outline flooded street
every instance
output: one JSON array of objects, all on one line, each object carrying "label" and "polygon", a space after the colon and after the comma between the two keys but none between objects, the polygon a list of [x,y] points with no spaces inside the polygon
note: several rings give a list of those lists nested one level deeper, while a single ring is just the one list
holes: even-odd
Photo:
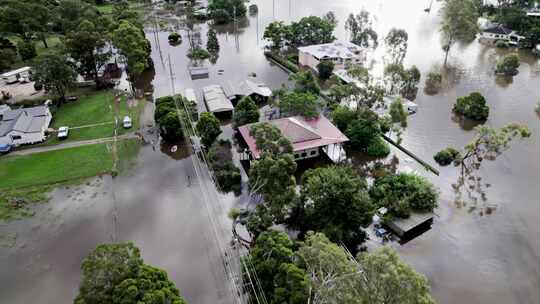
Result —
[{"label": "flooded street", "polygon": [[[423,76],[416,102],[419,106],[419,112],[411,117],[402,142],[405,147],[432,164],[435,152],[450,146],[461,148],[473,138],[475,132],[452,120],[451,108],[457,97],[478,91],[484,95],[491,110],[487,125],[500,127],[509,122],[525,123],[533,133],[530,139],[518,141],[494,163],[484,162],[482,176],[491,185],[487,193],[489,202],[498,206],[494,214],[482,216],[454,205],[451,184],[457,180],[457,168],[442,166],[440,176],[433,175],[402,154],[398,154],[402,168],[408,167],[429,178],[441,191],[440,207],[432,229],[418,238],[398,248],[401,256],[429,279],[434,297],[439,303],[540,303],[540,160],[540,120],[533,109],[540,98],[540,65],[529,53],[521,52],[522,65],[512,81],[496,78],[493,71],[496,60],[507,51],[480,45],[476,41],[466,47],[454,46],[448,59],[451,67],[448,77],[451,81],[439,94],[432,96],[423,93],[424,77],[431,68],[442,65],[444,57],[439,40],[439,3],[435,2],[431,13],[424,12],[430,1],[374,0],[367,1],[351,0],[322,1],[302,0],[275,0],[275,14],[272,1],[258,0],[259,14],[239,23],[236,35],[232,26],[216,28],[221,49],[219,59],[210,68],[210,79],[193,81],[188,76],[186,51],[189,46],[185,33],[182,45],[171,47],[167,41],[168,31],[160,31],[155,36],[149,28],[146,35],[152,44],[155,73],[148,73],[147,89],[152,88],[155,98],[172,94],[168,57],[173,71],[175,93],[183,93],[186,88],[194,88],[199,95],[204,85],[235,83],[255,72],[256,80],[276,89],[288,79],[287,74],[264,58],[262,37],[265,26],[275,19],[289,21],[313,14],[321,16],[329,11],[334,11],[339,21],[335,34],[338,39],[347,39],[343,23],[349,13],[367,9],[376,17],[375,26],[381,39],[393,27],[405,29],[409,35],[409,45],[405,66],[417,65]],[[108,176],[91,180],[86,184],[54,190],[50,202],[38,206],[35,217],[0,225],[0,234],[17,237],[13,248],[0,247],[0,298],[7,303],[70,303],[78,291],[81,261],[97,244],[114,240],[131,240],[139,247],[146,262],[166,270],[188,303],[232,303],[215,239],[217,234],[225,244],[230,239],[230,225],[226,215],[230,207],[241,203],[243,199],[232,194],[222,195],[208,210],[203,193],[210,193],[208,175],[201,176],[202,183],[190,184],[186,175],[196,176],[193,158],[181,148],[173,157],[149,146],[142,147],[135,166],[125,174],[113,179]],[[374,54],[376,68],[381,65],[382,48]],[[198,27],[205,45],[207,26],[201,23]],[[209,214],[216,220],[217,233],[211,223]],[[231,134],[228,125],[224,134]]]}]

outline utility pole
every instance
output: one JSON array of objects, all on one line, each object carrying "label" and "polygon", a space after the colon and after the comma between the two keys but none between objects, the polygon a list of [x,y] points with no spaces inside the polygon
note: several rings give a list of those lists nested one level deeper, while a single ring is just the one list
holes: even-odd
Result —
[{"label": "utility pole", "polygon": [[168,56],[168,61],[170,76],[171,83],[172,95],[175,95],[174,75],[173,73],[171,60],[170,55],[169,53]]}]

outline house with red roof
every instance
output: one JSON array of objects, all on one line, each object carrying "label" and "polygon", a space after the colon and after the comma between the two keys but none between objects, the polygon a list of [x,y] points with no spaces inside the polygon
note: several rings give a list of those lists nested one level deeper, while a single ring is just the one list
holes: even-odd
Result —
[{"label": "house with red roof", "polygon": [[[322,115],[316,118],[307,118],[300,116],[289,117],[268,121],[267,123],[271,124],[279,129],[284,137],[292,143],[295,160],[299,160],[318,157],[322,153],[326,153],[331,159],[335,161],[332,152],[337,147],[341,150],[341,145],[349,140],[346,136],[325,117]],[[258,159],[262,153],[256,148],[256,140],[250,135],[250,128],[254,125],[259,123],[245,125],[238,128],[241,136],[247,145],[252,159]]]}]

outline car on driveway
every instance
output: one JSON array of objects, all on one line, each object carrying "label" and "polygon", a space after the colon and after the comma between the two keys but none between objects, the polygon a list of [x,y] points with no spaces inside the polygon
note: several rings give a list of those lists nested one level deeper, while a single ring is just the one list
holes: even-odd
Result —
[{"label": "car on driveway", "polygon": [[129,116],[125,116],[123,119],[123,127],[127,129],[128,129],[132,127],[132,121],[130,117]]},{"label": "car on driveway", "polygon": [[57,135],[58,139],[66,139],[68,137],[69,129],[67,126],[63,126],[65,127],[61,127],[58,129],[58,133]]},{"label": "car on driveway", "polygon": [[0,154],[6,154],[10,152],[12,148],[12,145],[8,144],[0,144]]}]

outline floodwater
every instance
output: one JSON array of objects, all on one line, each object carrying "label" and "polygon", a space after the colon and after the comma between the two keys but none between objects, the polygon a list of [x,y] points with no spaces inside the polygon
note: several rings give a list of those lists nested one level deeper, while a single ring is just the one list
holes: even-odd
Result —
[{"label": "floodwater", "polygon": [[[482,175],[491,185],[487,193],[489,202],[498,206],[494,214],[482,216],[454,205],[451,185],[457,178],[456,168],[444,167],[438,177],[421,169],[414,161],[397,152],[401,167],[417,170],[440,188],[441,199],[433,229],[407,244],[397,247],[402,257],[429,279],[434,297],[441,303],[540,303],[540,186],[540,163],[537,159],[540,151],[540,120],[533,110],[540,97],[540,72],[536,59],[524,52],[520,53],[522,60],[519,74],[510,81],[494,77],[494,62],[505,52],[475,43],[466,46],[454,46],[449,59],[451,68],[447,78],[451,79],[442,92],[433,96],[424,94],[422,83],[416,101],[420,111],[409,118],[409,126],[404,135],[403,145],[430,163],[436,151],[449,146],[461,147],[473,138],[474,132],[452,120],[451,107],[457,97],[479,90],[486,97],[491,109],[487,124],[496,128],[512,121],[527,124],[533,134],[530,139],[517,143],[495,162],[483,164]],[[91,180],[90,184],[53,191],[51,202],[39,206],[34,217],[1,225],[0,233],[17,237],[14,248],[0,248],[0,298],[7,303],[67,303],[76,295],[80,277],[80,263],[86,254],[99,243],[115,240],[133,240],[147,262],[165,269],[190,303],[231,303],[219,255],[219,247],[229,240],[230,223],[225,215],[230,206],[242,204],[244,197],[231,194],[206,197],[212,191],[207,174],[191,184],[186,175],[196,176],[195,168],[200,168],[184,148],[172,156],[162,152],[170,149],[146,145],[142,149],[134,168],[118,178],[103,177]],[[189,87],[195,88],[199,95],[201,86],[239,81],[254,73],[257,80],[275,88],[287,81],[287,74],[264,59],[262,35],[264,27],[273,20],[295,20],[308,15],[322,15],[331,10],[335,12],[339,22],[335,37],[347,39],[343,21],[349,13],[367,9],[375,16],[374,25],[382,38],[392,27],[404,28],[409,33],[409,47],[405,65],[417,65],[424,75],[432,68],[441,66],[444,58],[439,42],[437,0],[430,13],[423,12],[431,1],[373,0],[346,0],[324,1],[300,0],[258,1],[259,14],[239,23],[236,32],[233,26],[217,28],[221,48],[219,60],[210,67],[210,79],[192,81],[188,76],[187,39],[183,32],[183,43],[177,47],[168,46],[166,30],[155,34],[148,28],[147,35],[152,44],[155,72],[149,73],[140,86],[153,91],[155,97],[178,93]],[[381,67],[382,48],[373,55],[376,69]],[[207,25],[199,25],[199,30],[205,42]],[[230,126],[225,126],[224,136],[231,136]],[[216,234],[223,241],[216,246]]]}]

